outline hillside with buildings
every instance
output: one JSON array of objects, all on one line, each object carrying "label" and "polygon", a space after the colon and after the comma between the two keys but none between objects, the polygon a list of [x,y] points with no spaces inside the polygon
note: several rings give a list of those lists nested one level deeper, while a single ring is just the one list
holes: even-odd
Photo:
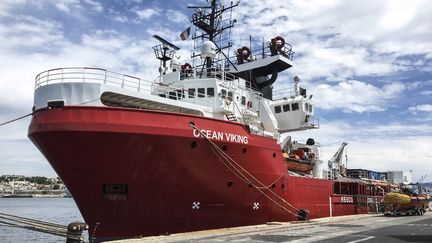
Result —
[{"label": "hillside with buildings", "polygon": [[63,197],[67,196],[67,191],[63,183],[60,178],[51,178],[43,177],[39,176],[29,177],[18,175],[2,175],[0,178],[0,197]]}]

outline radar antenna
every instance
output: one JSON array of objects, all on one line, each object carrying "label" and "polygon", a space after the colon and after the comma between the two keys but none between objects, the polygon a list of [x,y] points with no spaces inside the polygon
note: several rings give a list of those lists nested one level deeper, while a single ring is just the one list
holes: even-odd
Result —
[{"label": "radar antenna", "polygon": [[161,65],[159,69],[159,71],[161,75],[166,73],[166,62],[170,60],[174,57],[175,51],[179,50],[180,48],[166,40],[161,37],[157,35],[153,35],[153,37],[161,42],[162,44],[154,46],[153,47],[154,52],[157,59],[161,60]]}]

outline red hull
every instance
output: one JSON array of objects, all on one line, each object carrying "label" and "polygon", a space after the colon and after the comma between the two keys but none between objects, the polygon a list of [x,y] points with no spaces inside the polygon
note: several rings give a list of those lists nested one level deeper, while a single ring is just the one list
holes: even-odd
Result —
[{"label": "red hull", "polygon": [[[297,217],[283,210],[256,189],[236,177],[218,158],[209,145],[203,138],[195,136],[188,123],[193,122],[197,128],[247,137],[247,144],[238,141],[212,140],[221,148],[226,146],[226,153],[267,186],[274,184],[271,190],[298,208],[309,209],[309,218],[326,217],[330,215],[329,197],[333,194],[333,181],[291,176],[287,172],[287,168],[280,147],[274,139],[253,135],[241,124],[184,114],[141,110],[100,107],[64,107],[64,108],[39,110],[35,114],[29,128],[29,137],[41,151],[67,186],[74,198],[85,220],[90,225],[89,236],[97,240],[164,234],[214,228],[259,224],[271,221],[297,221]],[[352,202],[343,202],[339,201],[332,204],[333,215],[343,215],[364,212],[364,208],[354,206]],[[127,185],[123,189],[106,192],[106,185]]]}]

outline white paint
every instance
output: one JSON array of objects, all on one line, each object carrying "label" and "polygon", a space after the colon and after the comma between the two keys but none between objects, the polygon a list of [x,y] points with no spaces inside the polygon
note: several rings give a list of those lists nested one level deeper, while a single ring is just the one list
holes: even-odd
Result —
[{"label": "white paint", "polygon": [[199,204],[200,206],[200,202],[193,202],[192,205],[192,209],[197,209],[197,211],[200,207]]},{"label": "white paint", "polygon": [[375,236],[370,236],[360,239],[352,241],[346,242],[349,243],[355,243],[364,241],[375,238]]},{"label": "white paint", "polygon": [[221,132],[209,130],[204,130],[206,129],[201,130],[201,134],[198,130],[194,129],[193,132],[193,136],[196,137],[200,137],[202,133],[203,136],[209,139],[223,141],[240,143],[244,144],[248,144],[248,138],[249,137],[236,134]]},{"label": "white paint", "polygon": [[253,206],[253,210],[258,210],[259,208],[259,202],[254,202]]},{"label": "white paint", "polygon": [[351,196],[342,196],[341,199],[341,203],[353,203],[353,197]]}]

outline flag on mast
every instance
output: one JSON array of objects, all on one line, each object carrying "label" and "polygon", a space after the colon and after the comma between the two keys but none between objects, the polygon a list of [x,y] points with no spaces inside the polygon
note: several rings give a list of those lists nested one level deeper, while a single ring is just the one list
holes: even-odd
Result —
[{"label": "flag on mast", "polygon": [[180,34],[180,38],[183,40],[184,40],[188,39],[190,32],[191,27],[190,26]]}]

